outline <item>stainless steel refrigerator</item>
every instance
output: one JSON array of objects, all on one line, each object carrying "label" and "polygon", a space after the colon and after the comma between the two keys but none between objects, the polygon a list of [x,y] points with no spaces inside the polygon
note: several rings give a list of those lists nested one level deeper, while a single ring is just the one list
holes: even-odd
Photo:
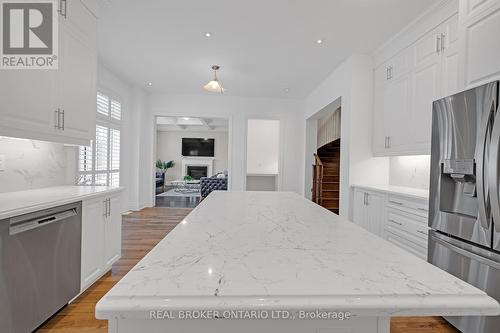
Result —
[{"label": "stainless steel refrigerator", "polygon": [[[499,82],[492,83],[433,102],[430,197],[429,202],[429,228],[430,226],[428,261],[467,282],[483,290],[495,299],[500,300],[500,159],[500,111],[498,107],[499,97]],[[496,317],[445,317],[448,321],[464,333],[500,333],[500,317]]]}]

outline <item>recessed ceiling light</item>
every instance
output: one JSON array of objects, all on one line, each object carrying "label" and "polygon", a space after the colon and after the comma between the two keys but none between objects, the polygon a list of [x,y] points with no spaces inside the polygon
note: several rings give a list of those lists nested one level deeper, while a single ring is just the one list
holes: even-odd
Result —
[{"label": "recessed ceiling light", "polygon": [[323,44],[324,43],[323,39],[319,39],[315,41],[317,42],[315,43],[319,44]]},{"label": "recessed ceiling light", "polygon": [[149,87],[151,87],[153,85],[152,82],[148,82],[147,85]]},{"label": "recessed ceiling light", "polygon": [[290,91],[290,89],[289,88],[285,88],[284,91],[285,93],[289,93]]},{"label": "recessed ceiling light", "polygon": [[188,117],[184,117],[181,119],[186,120],[190,120],[190,118]]},{"label": "recessed ceiling light", "polygon": [[205,32],[204,36],[208,38],[212,36],[212,33],[210,32]]}]

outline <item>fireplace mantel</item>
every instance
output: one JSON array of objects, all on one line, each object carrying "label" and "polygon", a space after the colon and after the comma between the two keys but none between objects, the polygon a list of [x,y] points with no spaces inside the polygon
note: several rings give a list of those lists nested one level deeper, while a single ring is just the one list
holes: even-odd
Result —
[{"label": "fireplace mantel", "polygon": [[190,166],[206,166],[207,168],[207,173],[208,177],[212,176],[213,174],[213,163],[215,159],[214,157],[182,157],[182,178],[184,178],[187,174],[187,167]]}]

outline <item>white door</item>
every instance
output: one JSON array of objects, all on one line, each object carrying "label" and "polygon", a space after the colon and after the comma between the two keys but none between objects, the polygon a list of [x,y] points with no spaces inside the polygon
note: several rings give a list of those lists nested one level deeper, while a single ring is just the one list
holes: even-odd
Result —
[{"label": "white door", "polygon": [[463,48],[461,52],[464,56],[465,85],[470,87],[498,79],[500,79],[500,39],[499,35],[500,29],[500,1],[496,1],[496,4],[489,10],[474,18],[474,20],[469,20],[464,23],[463,31],[460,36],[463,40]]},{"label": "white door", "polygon": [[374,154],[383,155],[386,151],[386,137],[387,135],[385,127],[385,121],[384,114],[385,116],[384,105],[384,89],[385,85],[375,86],[374,102],[373,125],[373,138],[372,147]]},{"label": "white door", "polygon": [[438,98],[449,96],[461,91],[464,87],[459,84],[459,43],[458,20],[458,15],[455,15],[443,24],[443,40],[442,40],[444,51],[442,52],[441,81],[441,85]]},{"label": "white door", "polygon": [[409,74],[406,74],[395,80],[386,86],[384,90],[384,94],[383,98],[384,102],[384,117],[385,131],[388,137],[388,148],[392,151],[397,151],[403,149],[411,142],[411,135],[409,135],[412,125],[409,121],[411,115],[410,110],[411,78]]},{"label": "white door", "polygon": [[105,223],[105,238],[104,242],[105,250],[105,256],[106,266],[110,266],[117,260],[121,257],[121,208],[120,203],[121,201],[119,196],[114,196],[116,197],[111,197],[108,206],[108,211],[109,213]]},{"label": "white door", "polygon": [[59,94],[60,106],[64,113],[64,128],[62,135],[69,138],[68,142],[72,142],[84,144],[88,144],[94,135],[95,127],[96,99],[96,79],[97,57],[94,49],[90,47],[86,39],[79,34],[72,26],[65,26],[60,33],[59,88]]},{"label": "white door", "polygon": [[81,256],[82,260],[81,265],[81,288],[84,289],[94,282],[103,272],[103,266],[104,262],[103,257],[104,250],[103,246],[104,242],[104,233],[103,198],[92,200],[84,201],[82,207],[82,251]]},{"label": "white door", "polygon": [[0,135],[39,139],[49,139],[55,132],[56,91],[57,70],[2,70],[0,74]]},{"label": "white door", "polygon": [[365,205],[366,199],[365,192],[355,188],[354,193],[353,218],[353,222],[358,225],[364,228],[366,228],[366,220]]},{"label": "white door", "polygon": [[384,214],[385,210],[384,209],[385,202],[384,197],[378,194],[370,193],[369,192],[367,200],[367,211],[366,215],[368,220],[369,229],[368,230],[377,235],[381,237],[383,236],[384,222],[385,217]]}]

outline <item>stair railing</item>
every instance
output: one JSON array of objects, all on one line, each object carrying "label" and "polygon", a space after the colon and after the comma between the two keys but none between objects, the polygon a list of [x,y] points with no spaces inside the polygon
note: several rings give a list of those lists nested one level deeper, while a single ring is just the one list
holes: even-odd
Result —
[{"label": "stair railing", "polygon": [[312,194],[312,201],[320,205],[322,205],[322,193],[323,171],[323,164],[320,158],[317,154],[314,154],[315,163],[313,166],[313,171]]}]

